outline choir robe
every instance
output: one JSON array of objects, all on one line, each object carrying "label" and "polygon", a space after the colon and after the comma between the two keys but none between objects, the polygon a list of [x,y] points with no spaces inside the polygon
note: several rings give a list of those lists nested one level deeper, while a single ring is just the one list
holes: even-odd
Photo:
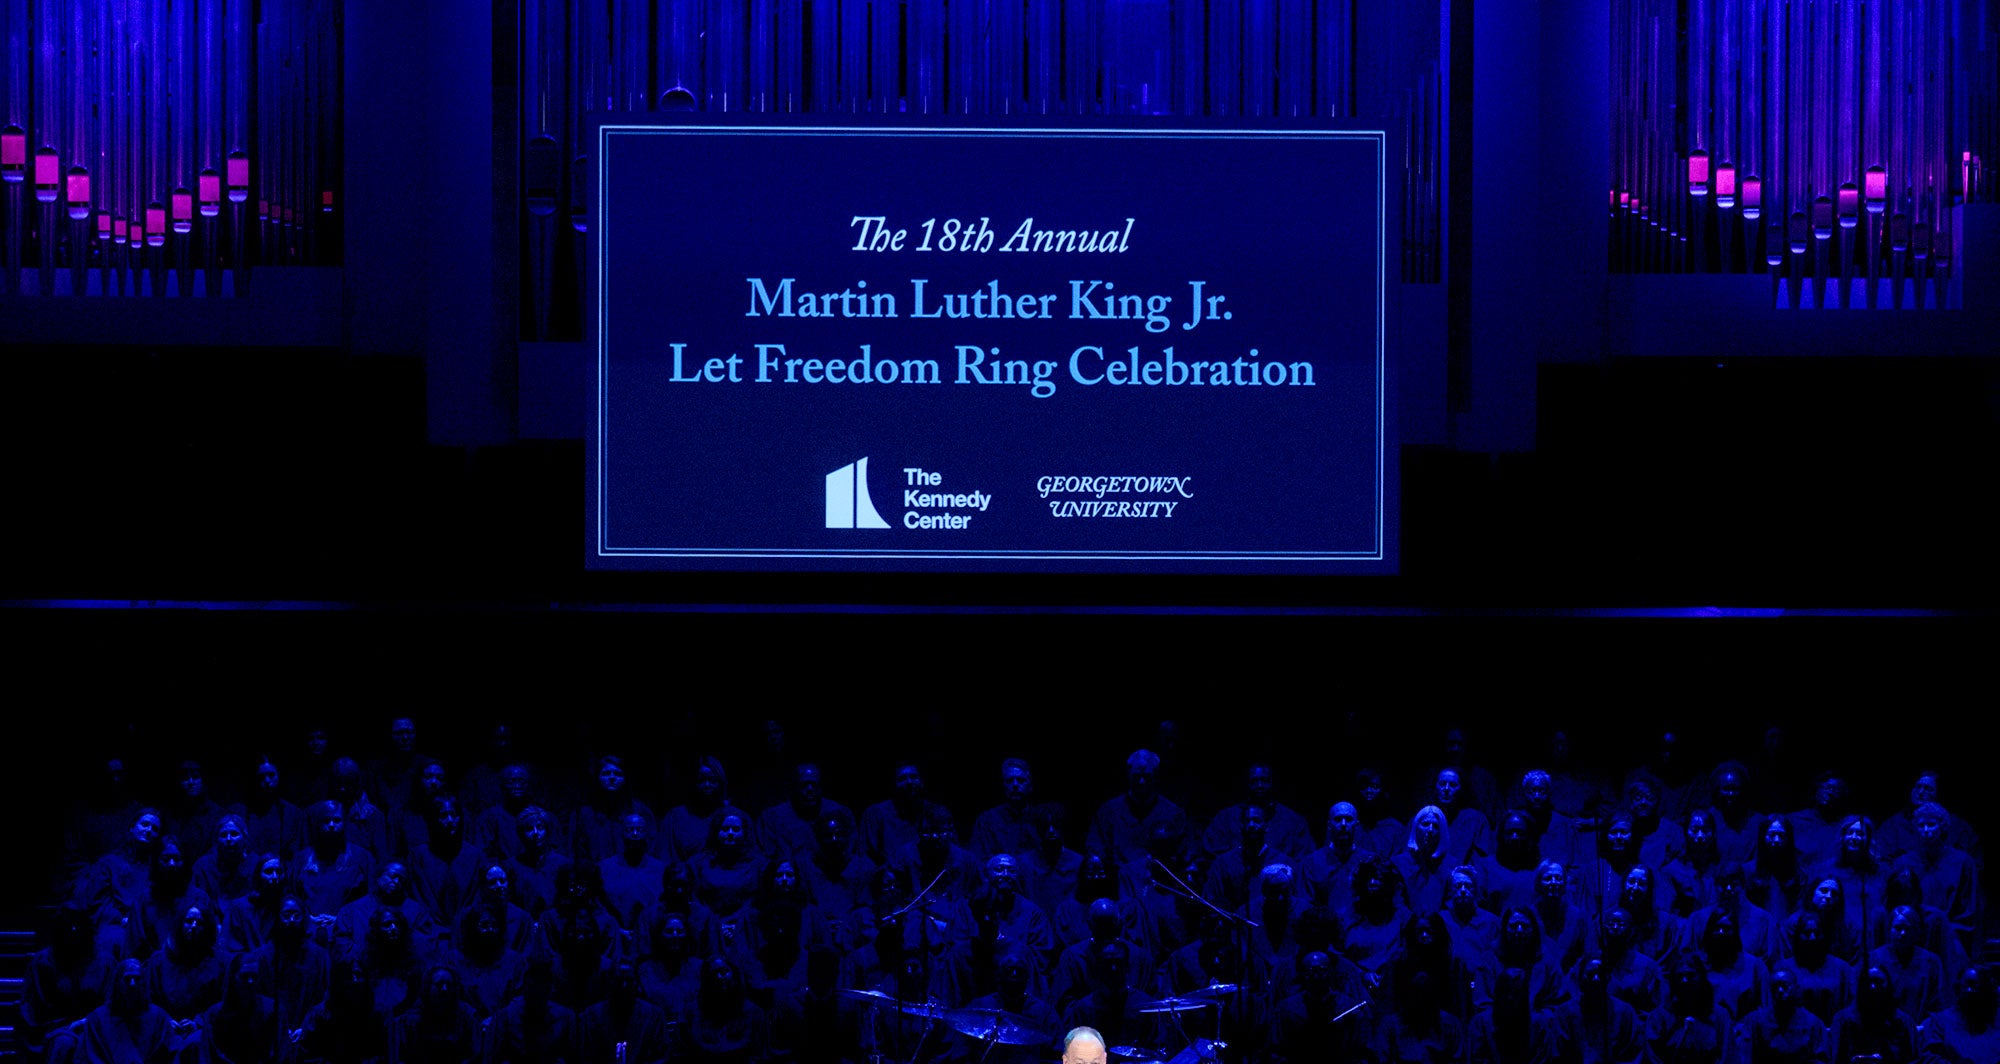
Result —
[{"label": "choir robe", "polygon": [[822,797],[816,810],[802,813],[794,802],[788,800],[768,807],[756,819],[756,841],[762,852],[771,857],[805,860],[817,849],[815,825],[829,816],[839,817],[851,825],[854,821],[853,814],[845,805]]},{"label": "choir robe", "polygon": [[1979,940],[1981,902],[1977,866],[1967,854],[1955,848],[1948,847],[1934,856],[1916,850],[1897,859],[1895,869],[1909,868],[1916,872],[1923,891],[1923,903],[1943,911],[1969,955],[1977,956],[1984,945]]},{"label": "choir robe", "polygon": [[1898,1008],[1910,1016],[1927,1016],[1945,1004],[1944,994],[1945,976],[1942,963],[1936,954],[1922,947],[1915,947],[1908,962],[1902,961],[1891,946],[1883,945],[1870,952],[1867,964],[1882,967],[1889,976]]},{"label": "choir robe", "polygon": [[540,1009],[532,1009],[524,999],[516,998],[494,1016],[488,1032],[489,1058],[494,1064],[555,1064],[577,1060],[577,1021],[574,1011],[550,1001]]},{"label": "choir robe", "polygon": [[1919,1059],[1952,1061],[1964,1064],[1993,1064],[2000,1061],[2000,1022],[1989,1023],[1976,1031],[1954,1007],[1932,1013],[1921,1026],[1919,1037]]},{"label": "choir robe", "polygon": [[374,878],[375,860],[367,851],[350,844],[332,861],[322,861],[315,850],[306,847],[295,854],[289,871],[291,880],[302,896],[308,914],[334,916],[346,904],[367,894]]},{"label": "choir robe", "polygon": [[1556,1006],[1547,1014],[1558,1032],[1559,1058],[1581,1064],[1638,1064],[1646,1055],[1645,1027],[1640,1018],[1643,1014],[1626,1001],[1613,996],[1602,1011],[1588,1009],[1580,998]]},{"label": "choir robe", "polygon": [[983,860],[998,854],[1019,855],[1039,847],[1039,834],[1036,803],[1028,802],[1019,805],[1003,802],[980,813],[975,819],[970,839],[970,849]]},{"label": "choir robe", "polygon": [[628,931],[638,928],[641,914],[658,901],[662,893],[662,878],[667,866],[660,858],[642,853],[636,862],[622,854],[603,859],[599,865],[607,905],[615,919]]},{"label": "choir robe", "polygon": [[1828,1017],[1835,1015],[1853,1003],[1857,984],[1856,969],[1843,958],[1829,954],[1817,967],[1808,968],[1795,956],[1782,959],[1771,966],[1774,975],[1779,971],[1792,971],[1800,992],[1800,1006],[1815,1016]]},{"label": "choir robe", "polygon": [[1102,855],[1117,867],[1148,857],[1147,843],[1157,828],[1176,839],[1185,838],[1189,835],[1189,820],[1181,807],[1163,796],[1157,797],[1143,812],[1135,808],[1128,795],[1120,795],[1103,803],[1094,814],[1088,837],[1088,849]]},{"label": "choir robe", "polygon": [[203,1014],[194,1057],[196,1064],[264,1064],[277,1058],[287,1031],[279,1026],[277,1010],[271,998],[258,993],[253,1002],[232,1014],[224,1004],[214,1005]]},{"label": "choir robe", "polygon": [[1680,1017],[1665,1005],[1648,1018],[1648,1037],[1653,1059],[1661,1064],[1721,1064],[1734,1058],[1734,1022],[1727,1009],[1718,1004],[1705,1016]]},{"label": "choir robe", "polygon": [[1794,1007],[1787,1016],[1771,1004],[1754,1011],[1739,1024],[1737,1064],[1827,1064],[1829,1047],[1825,1025],[1820,1018],[1804,1007]]},{"label": "choir robe", "polygon": [[86,1016],[76,1041],[75,1060],[80,1064],[170,1064],[174,1051],[171,1044],[172,1018],[160,1007],[148,1004],[137,1016],[128,1018],[115,1015],[108,1005],[101,1005]]},{"label": "choir robe", "polygon": [[1453,1064],[1464,1060],[1469,1034],[1465,1025],[1455,1016],[1441,1010],[1429,1024],[1418,1024],[1395,1012],[1379,1018],[1369,1041],[1368,1056],[1381,1064]]},{"label": "choir robe", "polygon": [[462,1001],[455,1000],[444,1004],[424,1003],[394,1018],[388,1025],[389,1064],[470,1064],[478,1058],[480,1047],[480,1018],[474,1007]]},{"label": "choir robe", "polygon": [[1321,847],[1308,855],[1302,863],[1305,883],[1313,903],[1324,909],[1336,920],[1343,921],[1353,914],[1352,877],[1357,868],[1373,858],[1374,852],[1357,844],[1343,859],[1331,846]]},{"label": "choir robe", "polygon": [[667,1013],[639,997],[623,1008],[610,1001],[600,1002],[584,1010],[578,1018],[580,1052],[583,1059],[609,1061],[616,1059],[615,1047],[622,1043],[625,1047],[624,1061],[628,1064],[663,1064],[673,1052]]},{"label": "choir robe", "polygon": [[325,999],[331,978],[331,956],[324,948],[310,941],[302,941],[294,951],[273,940],[264,944],[250,954],[257,963],[263,986],[271,991],[280,1024],[287,1030],[298,1029],[309,1011]]},{"label": "choir robe", "polygon": [[[1304,817],[1292,808],[1281,803],[1272,803],[1266,806],[1269,813],[1265,831],[1266,845],[1285,856],[1287,863],[1297,862],[1315,849],[1311,831]],[[1225,807],[1208,821],[1201,840],[1205,849],[1213,855],[1239,850],[1242,812],[1246,802]]]},{"label": "choir robe", "polygon": [[1909,1064],[1915,1059],[1916,1045],[1915,1026],[1900,1009],[1893,1010],[1887,1015],[1871,1021],[1863,1017],[1858,1005],[1851,1005],[1836,1015],[1830,1026],[1832,1045],[1831,1060],[1835,1062],[1849,1061],[1858,1056],[1880,1056],[1882,1064]]}]

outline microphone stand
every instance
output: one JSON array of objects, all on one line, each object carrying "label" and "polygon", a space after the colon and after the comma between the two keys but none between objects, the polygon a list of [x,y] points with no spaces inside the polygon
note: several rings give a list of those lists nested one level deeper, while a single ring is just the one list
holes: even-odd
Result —
[{"label": "microphone stand", "polygon": [[[1178,876],[1167,864],[1155,856],[1152,861],[1157,870],[1164,872],[1172,883],[1172,888],[1155,878],[1154,884],[1171,894],[1192,900],[1234,928],[1239,934],[1239,973],[1236,993],[1239,1016],[1247,1011],[1241,996],[1249,993],[1250,975],[1250,933],[1263,926],[1247,916],[1224,911],[1209,901]],[[1224,1010],[1218,1006],[1216,1039],[1220,1042],[1223,1034]],[[1191,1043],[1176,1012],[1174,1022],[1181,1036]]]},{"label": "microphone stand", "polygon": [[[1605,886],[1601,872],[1608,869],[1614,872],[1607,858],[1602,856],[1605,848],[1605,831],[1600,827],[1594,848],[1598,856],[1593,859],[1591,872],[1595,930],[1598,941],[1596,951],[1603,965],[1603,935]],[[1609,1051],[1611,1015],[1614,1011],[1607,1000],[1605,1022],[1600,1032],[1602,1060],[1608,1061],[1612,1059]],[[1633,858],[1636,864],[1641,843],[1638,837],[1638,825],[1635,817],[1630,845],[1634,847]],[[1606,994],[1608,999],[1609,972],[1605,972]],[[1599,818],[1600,826],[1609,818]],[[1534,1004],[1530,1001],[1531,1015]]]},{"label": "microphone stand", "polygon": [[1182,880],[1163,862],[1156,857],[1151,859],[1157,868],[1165,872],[1172,881],[1172,888],[1155,880],[1154,884],[1161,887],[1168,892],[1195,902],[1226,921],[1252,928],[1259,928],[1261,924],[1242,915],[1224,911],[1210,902]]},{"label": "microphone stand", "polygon": [[[930,914],[927,907],[919,909],[948,871],[949,867],[939,871],[925,888],[905,906],[889,914],[888,920],[895,921],[915,909],[922,923],[922,969],[924,973],[926,998],[928,1004],[931,972],[931,941]],[[896,979],[899,1017],[907,1016],[901,1007],[909,1004],[903,985],[902,976],[899,972]],[[926,1017],[926,1023],[911,1059],[911,1064],[920,1058],[923,1045],[930,1032],[931,1018]],[[899,922],[897,933],[901,934],[901,926]],[[899,1018],[899,1027],[903,1021]]]},{"label": "microphone stand", "polygon": [[1865,870],[1858,878],[1860,890],[1860,905],[1863,916],[1861,931],[1863,942],[1860,968],[1864,977],[1872,948],[1872,913],[1869,908],[1868,899],[1868,874]]},{"label": "microphone stand", "polygon": [[930,894],[941,880],[951,869],[947,868],[940,870],[928,885],[905,906],[890,913],[882,919],[895,919],[917,908]]}]

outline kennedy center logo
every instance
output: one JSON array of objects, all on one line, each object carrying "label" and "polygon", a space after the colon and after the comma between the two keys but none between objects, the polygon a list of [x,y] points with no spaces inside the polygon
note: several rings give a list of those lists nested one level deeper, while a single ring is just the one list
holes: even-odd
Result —
[{"label": "kennedy center logo", "polygon": [[870,497],[868,479],[868,458],[864,457],[825,476],[826,529],[885,529],[891,527],[877,512]]}]

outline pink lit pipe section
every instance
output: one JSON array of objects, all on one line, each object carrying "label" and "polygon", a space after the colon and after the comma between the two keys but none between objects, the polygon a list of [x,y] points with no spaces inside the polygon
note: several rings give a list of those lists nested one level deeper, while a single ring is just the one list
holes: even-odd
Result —
[{"label": "pink lit pipe section", "polygon": [[88,220],[91,213],[91,179],[88,171],[82,167],[71,167],[66,176],[66,198],[68,202],[68,217],[74,221]]},{"label": "pink lit pipe section", "polygon": [[[2000,75],[1992,61],[2000,31],[1988,3],[1929,0],[1610,0],[1612,187],[1648,209],[1613,209],[1611,267],[1624,272],[1796,273],[1797,279],[1772,291],[1794,307],[1947,307],[1958,297],[1949,257],[1935,253],[1957,226],[1957,207],[1986,196],[1963,161],[2000,138]],[[1786,220],[1773,238],[1766,216]],[[1901,215],[1908,238],[1898,240],[1894,218]],[[1807,239],[1792,239],[1801,222]]]},{"label": "pink lit pipe section", "polygon": [[33,168],[35,193],[37,201],[46,204],[53,204],[57,199],[59,187],[59,158],[54,148],[42,148],[35,151]]},{"label": "pink lit pipe section", "polygon": [[26,175],[28,153],[25,129],[11,125],[0,131],[0,178],[11,184],[23,183]]},{"label": "pink lit pipe section", "polygon": [[[172,4],[123,0],[0,0],[0,187],[17,189],[0,232],[0,292],[89,295],[222,295],[241,290],[242,270],[252,260],[304,264],[326,263],[333,223],[319,209],[339,194],[339,0],[178,0]],[[314,207],[310,220],[282,233],[260,225],[246,206],[255,197],[287,208]],[[20,274],[23,258],[40,260],[40,273]],[[23,225],[25,211],[46,211],[43,221]]]}]

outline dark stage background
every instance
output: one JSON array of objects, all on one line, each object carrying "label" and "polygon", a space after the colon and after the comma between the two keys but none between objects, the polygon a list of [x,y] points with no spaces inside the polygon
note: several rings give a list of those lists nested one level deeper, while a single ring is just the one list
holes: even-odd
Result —
[{"label": "dark stage background", "polygon": [[[1411,78],[1427,69],[1435,229],[1419,236],[1394,324],[1402,485],[1400,574],[1348,579],[583,572],[584,444],[590,366],[559,291],[539,318],[530,255],[520,5],[348,0],[340,11],[339,207],[325,224],[337,262],[264,269],[234,302],[0,295],[0,469],[8,515],[0,588],[9,630],[5,752],[8,852],[44,868],[56,838],[46,813],[111,741],[169,758],[202,747],[222,770],[305,716],[339,717],[356,750],[372,749],[391,710],[414,709],[448,750],[502,712],[572,765],[603,736],[680,767],[696,746],[748,743],[755,720],[775,713],[850,774],[828,792],[869,802],[897,751],[978,749],[940,758],[935,784],[963,818],[985,806],[998,758],[1019,742],[1082,811],[1113,791],[1121,757],[1172,715],[1226,781],[1253,752],[1281,758],[1285,796],[1314,822],[1363,757],[1391,762],[1453,718],[1472,724],[1497,767],[1522,768],[1554,725],[1577,727],[1582,757],[1619,767],[1669,718],[1692,732],[1703,767],[1781,723],[1802,765],[1850,764],[1870,808],[1895,802],[1916,764],[1943,764],[1974,823],[1990,831],[1992,608],[2000,602],[1995,468],[2000,468],[1999,205],[1975,195],[1960,208],[1959,310],[1775,310],[1765,275],[1613,271],[1605,193],[1613,171],[1612,6],[1583,0],[1447,0],[1387,74],[1378,112],[1413,121]],[[1963,91],[1990,108],[1993,50],[1969,38]],[[45,900],[31,877],[7,877],[0,913]]]}]

